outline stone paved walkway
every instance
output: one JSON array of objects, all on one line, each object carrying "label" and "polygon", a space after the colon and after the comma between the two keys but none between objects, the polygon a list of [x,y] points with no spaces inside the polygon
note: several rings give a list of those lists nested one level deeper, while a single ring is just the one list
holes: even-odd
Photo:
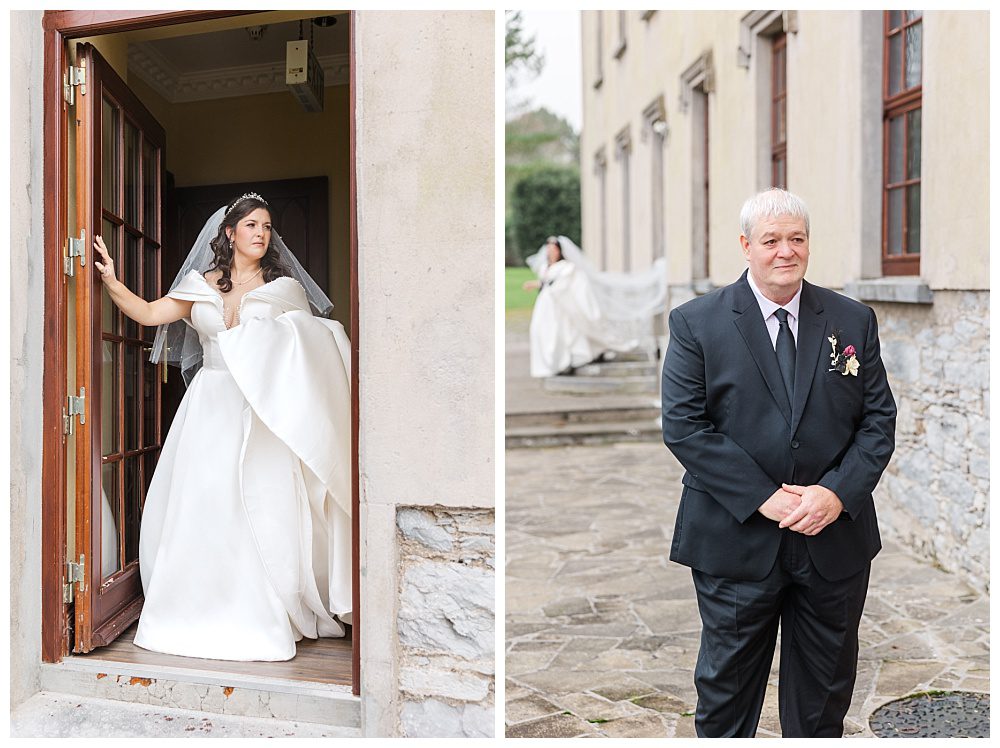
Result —
[{"label": "stone paved walkway", "polygon": [[[689,570],[667,560],[680,489],[681,468],[662,444],[629,444],[507,450],[506,460],[506,736],[511,737],[694,737],[693,712],[696,700],[692,677],[701,629]],[[860,632],[861,650],[855,695],[846,722],[847,736],[871,737],[866,718],[881,704],[916,691],[939,689],[989,690],[989,600],[956,578],[916,558],[889,541],[874,561],[868,598]],[[757,736],[778,736],[776,659]],[[508,370],[508,404],[518,398]]]}]

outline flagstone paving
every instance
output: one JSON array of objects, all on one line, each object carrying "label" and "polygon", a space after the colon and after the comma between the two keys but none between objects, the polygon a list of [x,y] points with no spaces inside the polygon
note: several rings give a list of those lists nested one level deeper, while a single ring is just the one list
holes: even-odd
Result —
[{"label": "flagstone paving", "polygon": [[[612,445],[508,450],[506,500],[506,733],[508,737],[677,737],[694,735],[693,716],[696,700],[692,678],[701,628],[689,570],[667,560],[682,471],[664,446],[630,442]],[[882,703],[917,691],[943,689],[989,691],[989,597],[887,541],[873,564],[870,589],[860,631],[861,649],[855,695],[846,722],[847,736],[871,736],[866,717]],[[776,657],[758,733],[760,737],[778,736]]]},{"label": "flagstone paving", "polygon": [[[690,571],[667,560],[680,489],[681,468],[662,444],[621,443],[608,445],[515,449],[506,451],[506,736],[513,737],[693,737],[696,696],[692,676],[701,632]],[[861,648],[855,694],[845,722],[846,736],[871,737],[866,718],[880,705],[907,694],[938,689],[989,690],[989,597],[884,538],[884,548],[873,562],[870,588],[860,631]],[[524,377],[524,330],[508,328],[507,406],[526,396],[540,403],[538,389]],[[777,661],[775,657],[757,737],[780,736],[777,714]]]}]

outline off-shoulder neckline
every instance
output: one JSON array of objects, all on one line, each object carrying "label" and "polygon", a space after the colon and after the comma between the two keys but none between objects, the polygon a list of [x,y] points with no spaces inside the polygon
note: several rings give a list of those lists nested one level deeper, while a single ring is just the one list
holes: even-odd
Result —
[{"label": "off-shoulder neckline", "polygon": [[[217,288],[199,271],[193,269],[188,272],[195,274],[220,300],[224,301],[224,298]],[[297,283],[296,279],[289,276],[282,276],[271,281],[268,281],[261,285],[253,288],[246,292],[243,296],[247,295],[286,278]]]}]

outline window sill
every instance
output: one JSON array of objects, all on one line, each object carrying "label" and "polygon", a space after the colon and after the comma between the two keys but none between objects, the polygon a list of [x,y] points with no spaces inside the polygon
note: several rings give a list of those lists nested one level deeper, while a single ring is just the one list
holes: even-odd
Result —
[{"label": "window sill", "polygon": [[896,303],[933,304],[933,293],[927,284],[916,276],[897,276],[845,282],[843,290],[845,294],[863,302],[889,302]]}]

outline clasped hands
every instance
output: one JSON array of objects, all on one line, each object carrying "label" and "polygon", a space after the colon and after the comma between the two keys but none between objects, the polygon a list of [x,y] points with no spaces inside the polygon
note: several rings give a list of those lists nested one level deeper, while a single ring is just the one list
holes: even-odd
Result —
[{"label": "clasped hands", "polygon": [[843,505],[836,493],[820,485],[801,486],[784,484],[757,509],[764,516],[779,523],[779,528],[788,528],[796,532],[811,536],[816,535],[829,524],[838,518],[843,510]]}]

